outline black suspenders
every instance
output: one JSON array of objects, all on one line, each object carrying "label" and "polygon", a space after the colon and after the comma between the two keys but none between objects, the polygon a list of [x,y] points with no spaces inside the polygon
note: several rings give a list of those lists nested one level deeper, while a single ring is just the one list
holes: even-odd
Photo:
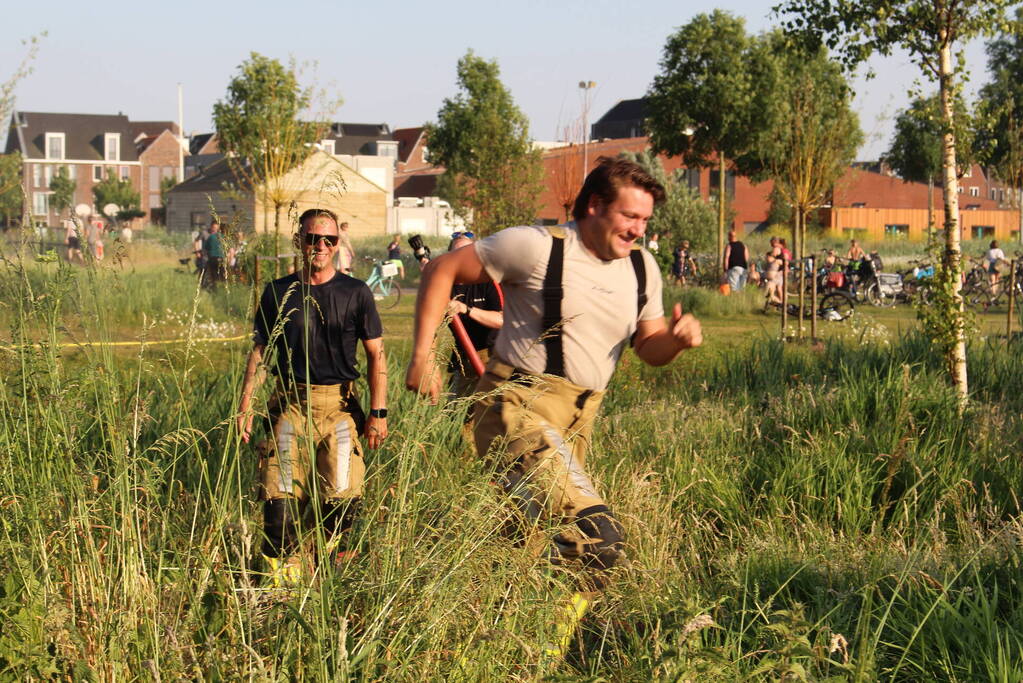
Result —
[{"label": "black suspenders", "polygon": [[[565,376],[563,341],[562,316],[564,253],[564,234],[559,235],[552,233],[552,244],[541,293],[543,306],[542,321],[542,338],[546,353],[546,363],[544,373],[561,377]],[[646,289],[646,271],[644,259],[641,249],[635,248],[630,253],[630,259],[637,280],[637,320],[648,300]]]},{"label": "black suspenders", "polygon": [[541,327],[546,356],[545,374],[565,377],[562,326],[562,301],[564,293],[562,280],[564,261],[564,237],[553,236],[552,244],[542,289],[543,314]]}]

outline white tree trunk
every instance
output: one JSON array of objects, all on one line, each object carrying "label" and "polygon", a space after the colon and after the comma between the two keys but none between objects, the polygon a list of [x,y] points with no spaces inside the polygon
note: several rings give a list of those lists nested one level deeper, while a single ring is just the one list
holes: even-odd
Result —
[{"label": "white tree trunk", "polygon": [[721,264],[721,277],[724,277],[726,270],[726,265],[724,264],[725,234],[726,210],[726,193],[725,184],[726,176],[725,157],[723,153],[719,153],[719,200],[718,231],[718,263]]},{"label": "white tree trunk", "polygon": [[944,40],[940,55],[939,77],[943,127],[943,177],[946,251],[940,266],[943,272],[940,277],[940,282],[950,282],[954,309],[951,313],[954,317],[952,324],[953,338],[947,348],[946,364],[961,407],[965,407],[968,396],[968,383],[961,271],[961,237],[960,230],[953,100],[953,68],[950,41]]}]

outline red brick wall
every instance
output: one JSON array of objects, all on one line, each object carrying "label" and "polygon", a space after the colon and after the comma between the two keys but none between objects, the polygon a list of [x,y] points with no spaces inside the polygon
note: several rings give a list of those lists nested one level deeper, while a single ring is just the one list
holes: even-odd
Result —
[{"label": "red brick wall", "polygon": [[140,191],[141,199],[141,209],[150,217],[152,209],[162,207],[159,198],[160,182],[163,177],[177,177],[179,166],[179,146],[171,131],[165,131],[139,155],[142,166]]},{"label": "red brick wall", "polygon": [[[837,207],[851,207],[856,203],[862,203],[868,208],[903,209],[928,209],[928,185],[924,183],[906,182],[899,178],[870,171],[852,168],[836,183],[833,204]],[[981,168],[975,165],[969,178],[959,180],[963,190],[959,195],[960,208],[976,204],[978,209],[999,209],[999,201],[989,199],[989,190],[995,186],[987,181]],[[934,206],[940,209],[943,205],[943,191],[939,184],[934,191]],[[977,188],[978,197],[971,196],[969,188]]]}]

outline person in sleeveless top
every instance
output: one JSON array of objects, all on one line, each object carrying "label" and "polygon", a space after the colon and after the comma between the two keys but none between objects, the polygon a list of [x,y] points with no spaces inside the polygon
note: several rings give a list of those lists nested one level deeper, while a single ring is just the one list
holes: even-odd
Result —
[{"label": "person in sleeveless top", "polygon": [[725,248],[723,259],[723,269],[726,274],[728,283],[731,291],[741,291],[746,284],[750,259],[748,247],[736,239],[736,233],[733,229],[728,234],[729,241]]}]

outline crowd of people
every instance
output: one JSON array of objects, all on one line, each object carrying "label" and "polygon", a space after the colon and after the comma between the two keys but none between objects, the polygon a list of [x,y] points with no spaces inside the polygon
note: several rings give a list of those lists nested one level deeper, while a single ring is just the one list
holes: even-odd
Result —
[{"label": "crowd of people", "polygon": [[92,215],[82,222],[68,217],[62,221],[62,227],[64,231],[64,242],[68,262],[84,264],[86,250],[95,261],[103,261],[105,257],[105,245],[104,238],[110,235],[114,235],[114,239],[126,244],[131,244],[133,237],[133,231],[129,224],[125,223],[119,231],[105,222],[103,218],[97,215]]},{"label": "crowd of people", "polygon": [[239,258],[246,245],[243,233],[236,231],[229,240],[225,237],[220,220],[214,216],[207,228],[192,233],[192,252],[196,273],[200,278],[201,285],[207,289],[215,289],[219,283],[227,280],[229,276],[239,271]]}]

